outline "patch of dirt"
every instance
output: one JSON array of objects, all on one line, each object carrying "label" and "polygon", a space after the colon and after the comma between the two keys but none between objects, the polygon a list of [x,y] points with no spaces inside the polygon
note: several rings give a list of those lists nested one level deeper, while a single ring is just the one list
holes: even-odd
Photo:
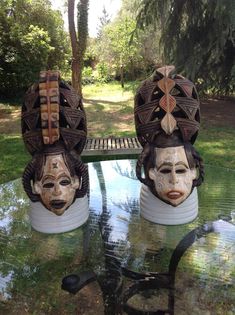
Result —
[{"label": "patch of dirt", "polygon": [[5,109],[1,109],[0,107],[0,134],[17,134],[21,133],[21,109],[17,108],[12,110]]},{"label": "patch of dirt", "polygon": [[201,101],[201,107],[200,105],[201,113],[201,121],[203,125],[207,126],[228,127],[235,128],[235,100],[230,100],[212,99],[209,99]]}]

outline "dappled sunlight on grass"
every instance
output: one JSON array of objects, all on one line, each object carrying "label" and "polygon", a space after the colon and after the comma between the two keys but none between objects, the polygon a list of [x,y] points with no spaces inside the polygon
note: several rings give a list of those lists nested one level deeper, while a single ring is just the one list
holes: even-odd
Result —
[{"label": "dappled sunlight on grass", "polygon": [[134,135],[135,131],[133,111],[134,110],[133,91],[124,91],[118,83],[113,83],[100,86],[101,85],[96,85],[88,86],[84,87],[84,105],[86,113],[88,126],[88,137],[106,137],[113,136],[117,137],[123,135],[123,132],[127,136]]},{"label": "dappled sunlight on grass", "polygon": [[[14,105],[10,105],[7,103],[0,103],[0,133],[2,134],[4,133],[9,134],[13,134],[20,133],[21,131],[21,116],[20,118],[21,112],[21,108],[18,106]],[[14,121],[14,124],[12,124],[12,121]]]},{"label": "dappled sunlight on grass", "polygon": [[132,90],[127,90],[122,88],[118,82],[114,82],[112,83],[106,84],[100,85],[102,84],[87,85],[83,87],[83,95],[84,99],[89,99],[94,98],[97,100],[107,100],[111,102],[121,102],[130,100],[133,101],[133,94]]}]

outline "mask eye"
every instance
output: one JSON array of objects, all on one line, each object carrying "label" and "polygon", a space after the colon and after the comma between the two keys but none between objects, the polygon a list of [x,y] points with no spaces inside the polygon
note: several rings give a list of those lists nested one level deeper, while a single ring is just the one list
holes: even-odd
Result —
[{"label": "mask eye", "polygon": [[186,173],[186,169],[177,169],[176,172],[178,174],[182,174]]},{"label": "mask eye", "polygon": [[161,169],[160,172],[160,173],[164,174],[168,174],[171,173],[171,169],[163,168],[165,169]]},{"label": "mask eye", "polygon": [[60,185],[65,186],[72,184],[71,183],[70,179],[64,179],[60,181]]},{"label": "mask eye", "polygon": [[53,188],[54,187],[54,183],[50,182],[43,184],[43,188]]}]

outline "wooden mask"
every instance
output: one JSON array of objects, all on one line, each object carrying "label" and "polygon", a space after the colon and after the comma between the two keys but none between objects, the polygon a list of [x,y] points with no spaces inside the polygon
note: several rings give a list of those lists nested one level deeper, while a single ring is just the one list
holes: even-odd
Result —
[{"label": "wooden mask", "polygon": [[148,186],[154,195],[163,201],[173,206],[177,206],[183,202],[191,193],[194,187],[198,186],[202,183],[204,176],[204,169],[201,157],[199,155],[194,148],[191,143],[184,143],[181,138],[179,133],[174,133],[169,136],[162,133],[158,136],[157,141],[153,144],[146,144],[137,162],[136,171],[137,178],[143,183]]},{"label": "wooden mask", "polygon": [[178,147],[160,148],[154,148],[155,162],[155,167],[149,169],[149,178],[154,181],[154,186],[156,193],[160,199],[165,201],[173,206],[177,206],[183,202],[190,194],[192,190],[193,184],[193,180],[197,178],[196,166],[190,168],[183,145]]},{"label": "wooden mask", "polygon": [[43,170],[42,178],[34,182],[33,186],[35,193],[39,194],[42,202],[47,209],[51,211],[57,215],[62,215],[67,208],[71,205],[75,197],[76,190],[79,188],[79,179],[77,175],[71,176],[71,175],[69,170],[65,163],[63,156],[60,154],[58,155],[50,155],[46,156],[44,165]]},{"label": "wooden mask", "polygon": [[[173,206],[177,206],[183,202],[191,193],[194,187],[199,186],[203,179],[204,172],[201,158],[192,145],[196,139],[199,129],[200,117],[199,98],[195,87],[193,83],[180,75],[174,74],[174,66],[165,66],[157,69],[153,76],[149,79],[145,80],[138,90],[135,97],[135,124],[137,136],[143,147],[143,150],[137,162],[136,173],[139,180],[148,186],[153,194],[163,201]],[[144,168],[144,178],[143,175],[142,168]]]},{"label": "wooden mask", "polygon": [[27,91],[22,109],[22,133],[26,148],[32,156],[32,160],[27,166],[23,175],[23,182],[24,188],[32,202],[39,201],[50,211],[58,215],[62,215],[76,199],[86,195],[88,187],[88,174],[87,167],[81,162],[80,155],[85,145],[87,132],[86,123],[86,119],[81,97],[77,95],[73,88],[66,83],[61,79],[58,71],[42,71],[40,74],[39,82],[35,84]]}]

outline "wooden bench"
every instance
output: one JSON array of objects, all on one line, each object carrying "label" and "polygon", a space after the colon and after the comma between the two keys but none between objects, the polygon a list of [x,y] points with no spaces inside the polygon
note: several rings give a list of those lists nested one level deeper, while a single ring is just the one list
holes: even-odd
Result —
[{"label": "wooden bench", "polygon": [[111,137],[109,138],[88,138],[82,154],[82,156],[89,156],[110,155],[124,155],[129,154],[127,155],[136,154],[140,154],[142,150],[142,146],[141,145],[136,137],[129,137],[117,138]]}]

